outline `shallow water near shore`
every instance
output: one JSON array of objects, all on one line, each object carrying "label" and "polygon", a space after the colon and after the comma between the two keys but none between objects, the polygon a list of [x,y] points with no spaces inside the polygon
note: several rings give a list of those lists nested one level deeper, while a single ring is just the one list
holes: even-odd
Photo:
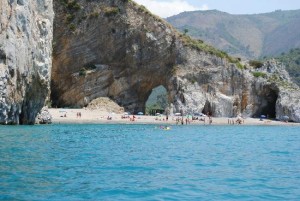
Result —
[{"label": "shallow water near shore", "polygon": [[171,130],[162,130],[156,125],[72,125],[8,126],[0,126],[0,200],[300,200],[300,136],[299,127],[285,126],[172,126]]}]

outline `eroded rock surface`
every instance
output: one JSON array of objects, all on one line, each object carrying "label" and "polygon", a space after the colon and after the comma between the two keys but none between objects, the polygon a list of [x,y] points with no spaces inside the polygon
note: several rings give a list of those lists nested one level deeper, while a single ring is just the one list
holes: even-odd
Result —
[{"label": "eroded rock surface", "polygon": [[52,63],[51,54],[52,56],[53,19],[54,15],[53,10],[52,0],[43,0],[39,1],[33,0],[24,1],[16,0],[1,0],[0,3],[0,124],[33,124],[37,114],[43,106],[49,93],[50,79],[50,70]]},{"label": "eroded rock surface", "polygon": [[97,110],[104,111],[111,113],[124,113],[124,108],[120,106],[110,99],[106,97],[100,97],[93,100],[87,105],[87,109],[93,110]]},{"label": "eroded rock surface", "polygon": [[51,124],[52,122],[52,116],[48,110],[48,107],[43,107],[39,113],[38,114],[36,118],[36,123],[39,124]]},{"label": "eroded rock surface", "polygon": [[299,96],[296,92],[300,90],[291,83],[287,74],[280,65],[271,61],[256,69],[244,63],[234,60],[222,53],[209,48],[200,41],[190,41],[186,36],[178,34],[172,27],[162,20],[152,15],[143,8],[130,1],[113,0],[93,1],[88,2],[80,0],[75,4],[68,4],[55,1],[55,9],[56,13],[54,51],[52,78],[52,100],[56,106],[86,106],[89,102],[98,97],[109,97],[130,112],[145,111],[145,103],[153,88],[162,85],[167,89],[171,113],[182,111],[185,113],[204,112],[218,117],[223,116],[231,117],[240,114],[244,116],[254,116],[267,115],[274,118],[279,118],[283,115],[290,115],[291,120],[299,122]]}]

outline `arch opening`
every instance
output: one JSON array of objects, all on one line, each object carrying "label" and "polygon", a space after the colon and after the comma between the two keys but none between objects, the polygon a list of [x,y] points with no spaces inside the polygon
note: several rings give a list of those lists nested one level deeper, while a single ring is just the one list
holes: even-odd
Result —
[{"label": "arch opening", "polygon": [[155,115],[158,113],[162,114],[163,113],[164,113],[169,104],[168,101],[168,94],[166,88],[162,85],[160,85],[154,88],[153,88],[145,104],[145,113],[149,115]]},{"label": "arch opening", "polygon": [[204,107],[202,111],[203,114],[208,115],[212,115],[212,108],[210,103],[207,99],[204,106]]},{"label": "arch opening", "polygon": [[272,118],[272,119],[276,118],[276,104],[278,97],[278,90],[271,88],[271,86],[266,86],[261,97],[260,103],[258,108],[254,114],[253,117],[259,117],[262,115],[266,116],[268,118]]}]

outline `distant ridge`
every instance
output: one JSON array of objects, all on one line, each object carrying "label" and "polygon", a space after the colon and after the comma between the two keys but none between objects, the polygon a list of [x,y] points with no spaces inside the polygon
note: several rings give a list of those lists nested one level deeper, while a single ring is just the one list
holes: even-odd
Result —
[{"label": "distant ridge", "polygon": [[215,10],[210,10],[206,11],[198,11],[184,12],[166,19],[170,23],[179,30],[183,32],[186,30],[188,35],[202,40],[216,47],[236,56],[247,58],[258,58],[266,56],[271,56],[278,55],[291,49],[300,47],[300,10],[293,10],[287,11],[277,10],[273,12],[261,14],[251,14],[235,15]]}]

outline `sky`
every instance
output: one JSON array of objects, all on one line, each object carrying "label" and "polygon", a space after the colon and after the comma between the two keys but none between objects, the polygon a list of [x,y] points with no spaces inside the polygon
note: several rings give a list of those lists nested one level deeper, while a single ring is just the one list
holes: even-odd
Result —
[{"label": "sky", "polygon": [[145,6],[149,10],[153,13],[163,18],[178,14],[185,11],[206,10],[214,10],[214,9],[232,14],[254,14],[270,12],[277,10],[291,10],[300,9],[300,0],[133,0],[138,3]]}]

